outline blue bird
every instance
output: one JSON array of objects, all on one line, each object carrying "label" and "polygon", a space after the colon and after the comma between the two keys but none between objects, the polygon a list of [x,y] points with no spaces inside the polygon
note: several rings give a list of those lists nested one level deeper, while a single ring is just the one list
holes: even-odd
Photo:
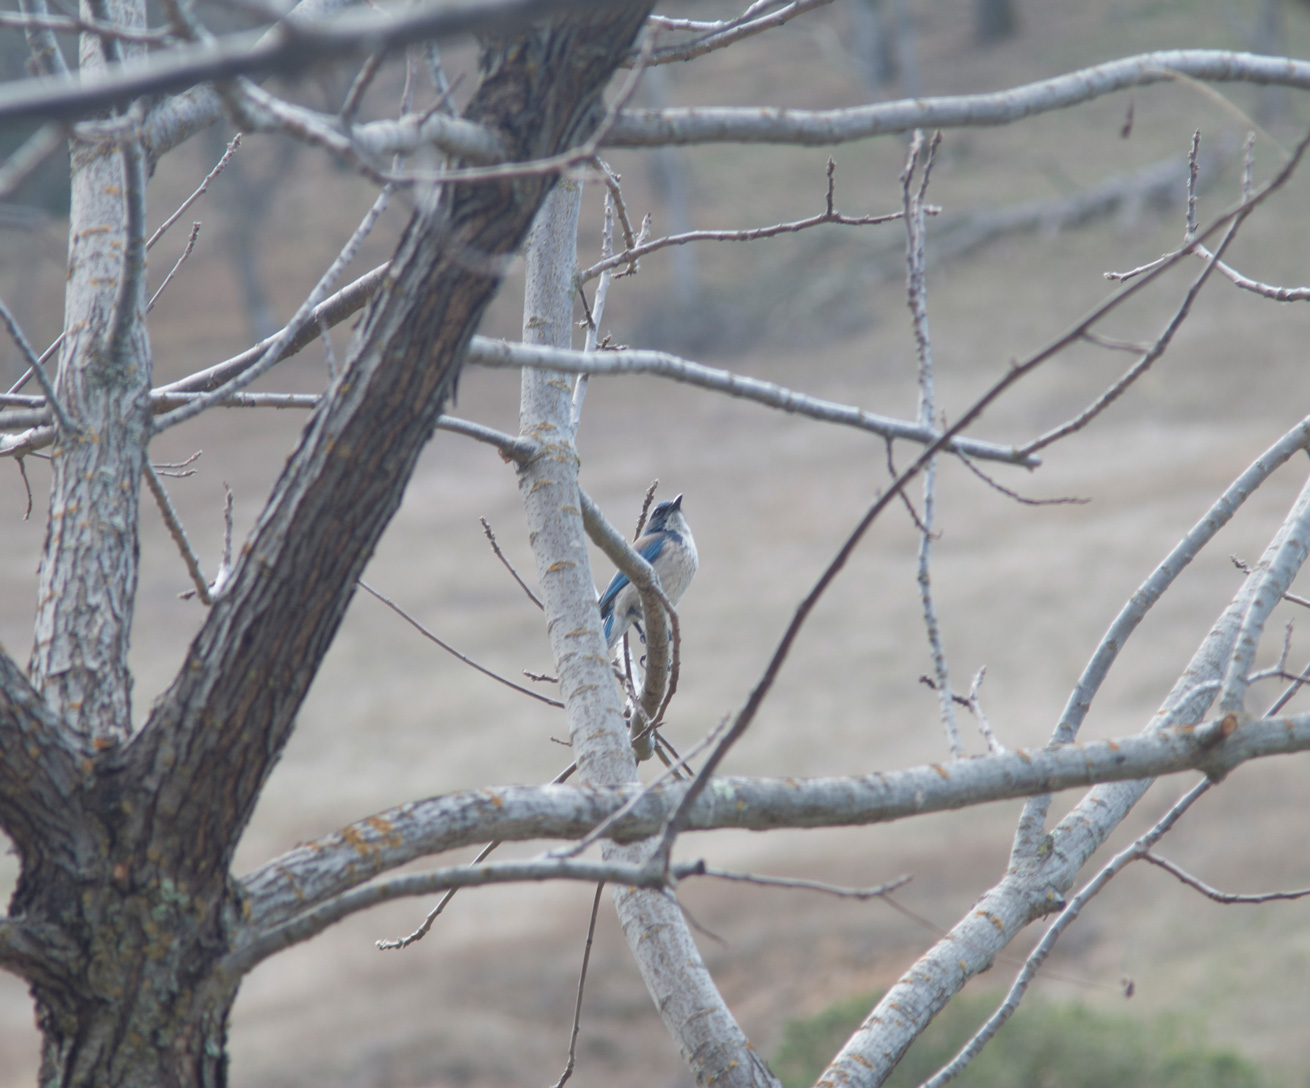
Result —
[{"label": "blue bird", "polygon": [[[674,500],[659,503],[652,509],[645,533],[632,545],[655,570],[665,595],[674,606],[681,600],[698,568],[698,554],[689,526],[681,510],[682,497],[680,493]],[[612,651],[629,627],[636,624],[640,633],[644,620],[640,596],[625,574],[618,572],[598,601],[608,650]]]}]

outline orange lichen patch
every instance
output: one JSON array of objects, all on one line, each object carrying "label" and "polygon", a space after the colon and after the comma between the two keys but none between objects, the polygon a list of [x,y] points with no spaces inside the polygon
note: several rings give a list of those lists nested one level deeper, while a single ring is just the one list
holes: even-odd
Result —
[{"label": "orange lichen patch", "polygon": [[352,826],[344,829],[341,833],[343,840],[362,856],[366,856],[377,849],[375,845],[369,842],[357,826]]},{"label": "orange lichen patch", "polygon": [[999,932],[1004,932],[1005,928],[1004,924],[1001,919],[987,911],[976,911],[976,916],[984,918],[990,922]]},{"label": "orange lichen patch", "polygon": [[389,834],[392,830],[393,826],[390,821],[380,816],[369,816],[365,822],[381,834]]},{"label": "orange lichen patch", "polygon": [[1221,735],[1225,738],[1232,735],[1238,727],[1239,723],[1237,715],[1231,712],[1222,719],[1221,726]]},{"label": "orange lichen patch", "polygon": [[948,771],[940,764],[932,764],[930,767],[944,779],[949,780],[950,776]]}]

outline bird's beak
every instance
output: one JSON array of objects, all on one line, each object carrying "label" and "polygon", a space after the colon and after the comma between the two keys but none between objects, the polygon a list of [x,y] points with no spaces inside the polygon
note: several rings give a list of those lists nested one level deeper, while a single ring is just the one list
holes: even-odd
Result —
[{"label": "bird's beak", "polygon": [[683,496],[680,492],[676,497],[671,504],[672,509],[679,510]]}]

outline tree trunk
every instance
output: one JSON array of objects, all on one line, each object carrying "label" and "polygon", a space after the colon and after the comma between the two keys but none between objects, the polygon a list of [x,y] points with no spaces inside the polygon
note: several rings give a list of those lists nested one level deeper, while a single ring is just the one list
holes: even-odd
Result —
[{"label": "tree trunk", "polygon": [[101,1086],[218,1086],[226,1084],[226,1024],[238,981],[219,968],[241,914],[233,883],[225,876],[204,878],[193,866],[123,834],[129,822],[122,814],[149,807],[149,798],[116,795],[114,788],[92,787],[84,803],[71,805],[68,839],[33,864],[26,856],[10,910],[40,954],[28,970],[42,1038],[42,1088],[97,1088]]}]

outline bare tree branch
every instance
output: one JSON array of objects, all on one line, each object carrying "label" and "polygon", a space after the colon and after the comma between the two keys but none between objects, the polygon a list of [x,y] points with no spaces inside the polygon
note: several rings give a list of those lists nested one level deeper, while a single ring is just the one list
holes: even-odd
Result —
[{"label": "bare tree branch", "polygon": [[[669,876],[661,866],[642,863],[547,858],[456,867],[389,878],[341,894],[265,932],[244,934],[227,956],[226,968],[239,975],[247,973],[263,959],[314,936],[349,915],[396,898],[424,895],[440,890],[530,881],[563,880],[616,883],[632,888],[661,889],[668,885]],[[675,879],[693,875],[701,870],[700,861],[673,866],[672,874]]]},{"label": "bare tree branch", "polygon": [[[390,263],[372,269],[313,308],[309,318],[286,341],[279,352],[278,361],[285,360],[317,339],[321,328],[335,326],[362,309],[384,280]],[[219,388],[224,382],[246,370],[264,357],[281,333],[269,337],[238,355],[154,390],[158,394],[181,392],[206,392]]]},{"label": "bare tree branch", "polygon": [[[802,394],[771,383],[704,366],[663,352],[626,350],[589,353],[497,341],[475,336],[468,350],[468,362],[483,366],[544,369],[572,373],[609,374],[653,374],[754,401],[792,413],[853,427],[887,437],[927,444],[941,439],[939,431]],[[946,441],[944,449],[958,448],[979,459],[1002,461],[1033,466],[1039,462],[1018,457],[1012,447],[953,436]]]},{"label": "bare tree branch", "polygon": [[1170,861],[1148,850],[1140,855],[1141,859],[1170,873],[1183,883],[1211,899],[1222,904],[1261,904],[1274,901],[1295,900],[1310,896],[1310,889],[1240,894],[1221,892],[1188,873]]},{"label": "bare tree branch", "polygon": [[[683,830],[812,828],[866,825],[1099,783],[1135,782],[1195,768],[1218,780],[1245,761],[1310,749],[1310,714],[1245,721],[1235,729],[1227,718],[1169,727],[1135,736],[1037,749],[1019,749],[962,760],[846,778],[755,778],[718,775],[687,813]],[[390,870],[425,856],[494,840],[581,839],[629,803],[633,808],[607,828],[606,836],[623,843],[643,840],[658,832],[688,791],[687,783],[673,781],[649,790],[635,782],[617,786],[507,786],[474,790],[408,803],[365,819],[275,858],[241,880],[251,926],[265,930]]]},{"label": "bare tree branch", "polygon": [[48,120],[75,120],[88,117],[107,107],[125,107],[139,97],[187,91],[199,84],[244,76],[293,75],[327,59],[360,59],[372,52],[392,53],[424,39],[467,33],[507,33],[564,10],[583,11],[607,6],[600,0],[466,0],[460,4],[429,3],[401,17],[389,12],[350,10],[329,19],[287,18],[272,30],[237,33],[155,54],[148,62],[114,70],[93,81],[72,75],[57,79],[16,81],[0,91],[0,120],[39,117]]},{"label": "bare tree branch", "polygon": [[[973,976],[991,966],[997,953],[1034,920],[1063,907],[1063,895],[1085,863],[1149,788],[1151,778],[1095,786],[1049,834],[1041,837],[1033,827],[1022,828],[1004,878],[983,895],[947,936],[919,958],[912,971],[890,988],[870,1015],[831,1062],[824,1076],[838,1078],[855,1068],[882,1079],[940,1008]],[[1218,619],[1145,731],[1142,740],[1170,731],[1195,737],[1206,749],[1223,748],[1244,730],[1235,713],[1193,728],[1211,703],[1238,636],[1240,624],[1255,594],[1250,578]],[[1261,568],[1269,566],[1310,503],[1308,483],[1261,559]],[[1206,768],[1210,778],[1223,777],[1216,768]],[[1025,821],[1033,821],[1033,812],[1025,809]]]},{"label": "bare tree branch", "polygon": [[1310,89],[1310,62],[1217,50],[1171,50],[1136,55],[995,93],[904,100],[824,111],[738,107],[697,107],[682,109],[622,111],[604,143],[611,147],[643,147],[728,142],[793,144],[807,146],[826,146],[861,139],[922,129],[995,126],[1053,110],[1064,109],[1121,90],[1171,80],[1175,71],[1206,81],[1234,81]]},{"label": "bare tree branch", "polygon": [[[902,211],[874,216],[850,217],[836,211],[834,204],[834,161],[829,158],[827,202],[825,211],[803,219],[757,228],[737,230],[699,230],[666,236],[638,244],[634,238],[628,240],[624,251],[608,256],[579,273],[579,282],[584,283],[607,271],[625,264],[629,266],[622,276],[635,271],[635,262],[642,257],[665,248],[703,241],[742,242],[762,240],[827,224],[850,226],[876,225],[894,221],[903,217]],[[936,215],[941,209],[926,205],[924,213]]]},{"label": "bare tree branch", "polygon": [[[688,61],[728,46],[739,40],[785,24],[799,15],[832,2],[832,0],[792,0],[771,13],[751,16],[762,6],[757,3],[750,6],[744,16],[706,27],[710,32],[691,42],[656,50],[652,55],[650,63],[661,64]],[[688,29],[695,25],[684,20],[662,20],[656,24],[673,29]]]},{"label": "bare tree branch", "polygon": [[1236,479],[1142,584],[1134,592],[1098,644],[1068,700],[1052,737],[1053,743],[1073,742],[1094,697],[1113,663],[1142,619],[1195,557],[1232,518],[1245,501],[1278,469],[1300,451],[1310,447],[1310,417],[1306,417],[1263,453]]},{"label": "bare tree branch", "polygon": [[1013,1014],[1031,982],[1058,940],[1090,901],[1127,865],[1139,859],[1151,860],[1150,847],[1166,834],[1199,797],[1209,789],[1212,783],[1207,778],[1192,789],[1148,832],[1114,857],[1062,910],[1028,958],[1001,1006],[970,1039],[951,1062],[926,1082],[921,1088],[942,1088],[962,1072]]}]

